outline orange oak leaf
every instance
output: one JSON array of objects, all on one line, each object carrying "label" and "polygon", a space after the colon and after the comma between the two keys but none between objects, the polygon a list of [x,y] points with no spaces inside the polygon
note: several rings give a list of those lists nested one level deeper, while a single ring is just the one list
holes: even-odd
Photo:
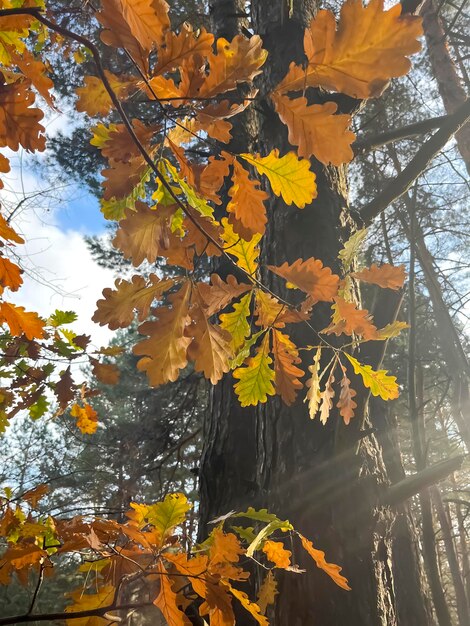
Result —
[{"label": "orange oak leaf", "polygon": [[186,281],[179,291],[169,296],[172,307],[161,307],[155,310],[157,321],[147,321],[139,327],[139,332],[149,337],[141,341],[134,347],[134,354],[142,356],[137,365],[140,370],[146,372],[151,386],[158,386],[164,383],[177,380],[179,374],[179,370],[185,367],[188,361],[187,356],[187,350],[192,338],[185,336],[185,330],[191,319],[189,312],[191,289],[191,281]]},{"label": "orange oak leaf", "polygon": [[23,282],[21,275],[22,271],[20,267],[6,258],[0,255],[0,286],[4,288],[8,288],[13,291],[17,291]]},{"label": "orange oak leaf", "polygon": [[[133,34],[144,50],[148,53],[158,44],[163,42],[165,32],[170,28],[170,22],[168,13],[169,9],[168,3],[164,0],[119,0],[121,14]],[[105,9],[105,3],[102,8]]]},{"label": "orange oak leaf", "polygon": [[337,295],[339,284],[339,276],[331,272],[330,268],[324,267],[321,261],[312,257],[306,260],[298,259],[290,265],[286,262],[282,265],[278,267],[274,266],[267,267],[276,274],[282,277],[291,284],[300,289],[317,301],[331,301]]},{"label": "orange oak leaf", "polygon": [[380,266],[372,263],[371,267],[352,274],[353,276],[361,281],[377,285],[383,288],[387,288],[397,290],[403,287],[406,278],[406,274],[404,265],[394,266],[386,263]]},{"label": "orange oak leaf", "polygon": [[357,395],[355,390],[351,388],[351,382],[347,376],[345,367],[341,363],[341,367],[343,372],[343,376],[341,380],[341,388],[338,402],[336,406],[340,410],[340,414],[343,419],[345,424],[348,425],[354,416],[354,411],[357,407],[357,403],[354,401],[354,397]]},{"label": "orange oak leaf", "polygon": [[241,35],[236,35],[231,42],[223,38],[218,39],[216,43],[217,54],[212,53],[209,57],[210,70],[200,89],[200,96],[207,97],[213,96],[236,88],[239,83],[250,81],[258,74],[267,57],[267,53],[262,47],[262,41],[260,35],[254,35],[249,39]]},{"label": "orange oak leaf", "polygon": [[188,349],[188,358],[193,361],[195,370],[200,372],[215,385],[230,368],[230,360],[233,355],[230,344],[231,338],[230,333],[215,324],[210,323],[206,314],[202,306],[196,305],[191,309],[192,324],[187,328],[186,332],[189,337],[193,337]]},{"label": "orange oak leaf", "polygon": [[[109,114],[113,106],[111,99],[101,79],[94,76],[85,76],[83,86],[76,89],[75,91],[78,97],[76,104],[76,110],[80,112],[86,112],[90,117],[99,116],[105,116]],[[125,76],[118,76],[113,74],[107,70],[104,71],[114,92],[119,99],[125,98],[128,94],[137,89],[136,80]]]},{"label": "orange oak leaf", "polygon": [[104,384],[113,385],[118,384],[120,376],[120,371],[116,365],[112,364],[101,363],[96,359],[90,357],[90,363],[92,367],[92,371],[94,376],[96,377],[98,381]]},{"label": "orange oak leaf", "polygon": [[44,135],[45,129],[39,122],[45,116],[40,109],[30,107],[35,102],[35,96],[30,87],[31,83],[27,80],[21,80],[13,83],[0,85],[0,147],[8,147],[17,152],[20,145],[28,151],[32,152],[36,150],[41,151],[45,150],[45,139]]},{"label": "orange oak leaf", "polygon": [[354,333],[367,341],[377,339],[377,329],[373,323],[369,312],[365,309],[358,309],[354,303],[345,301],[344,298],[336,297],[332,306],[333,314],[332,319],[332,323],[324,332],[331,334],[333,333],[337,335],[345,334],[350,336]]},{"label": "orange oak leaf", "polygon": [[206,316],[210,317],[223,309],[234,299],[251,289],[252,285],[244,283],[238,283],[237,279],[232,275],[228,275],[225,282],[218,274],[212,274],[210,283],[198,283],[197,288],[200,296],[202,300]]},{"label": "orange oak leaf", "polygon": [[177,35],[174,31],[168,30],[165,34],[164,39],[158,50],[157,64],[153,71],[154,76],[179,69],[185,59],[198,55],[204,58],[210,55],[212,51],[212,45],[214,41],[214,36],[202,28],[196,33],[192,26],[185,22],[182,26],[180,31]]},{"label": "orange oak leaf", "polygon": [[330,90],[341,92],[356,98],[377,97],[382,93],[391,78],[401,76],[407,73],[410,67],[410,62],[407,56],[419,51],[422,45],[416,39],[422,35],[421,19],[408,14],[401,16],[401,7],[398,3],[385,12],[383,0],[371,0],[367,6],[356,0],[347,0],[342,6],[339,24],[336,31],[336,22],[334,14],[328,10],[320,10],[305,33],[304,48],[308,61],[306,70],[292,62],[289,72],[277,89],[283,93],[302,90],[310,86],[320,86]]},{"label": "orange oak leaf", "polygon": [[42,338],[45,336],[44,329],[44,323],[35,312],[26,312],[24,308],[5,301],[0,304],[0,320],[7,323],[13,336],[20,336],[23,334],[30,340],[37,338]]},{"label": "orange oak leaf", "polygon": [[176,283],[171,279],[161,280],[155,274],[151,274],[146,281],[141,275],[134,275],[130,281],[116,278],[115,289],[107,288],[103,290],[104,299],[97,300],[97,308],[92,319],[101,325],[108,325],[110,329],[124,328],[130,325],[134,318],[134,311],[138,311],[138,319],[142,321],[147,318],[152,303]]},{"label": "orange oak leaf", "polygon": [[324,164],[332,164],[337,166],[351,161],[354,155],[351,146],[356,136],[352,131],[348,130],[351,123],[351,115],[341,114],[335,115],[338,107],[336,103],[330,102],[308,105],[305,97],[293,99],[276,92],[270,96],[275,105],[276,110],[282,122],[287,125],[289,132],[288,139],[291,144],[298,146],[298,155],[307,158],[314,156]]},{"label": "orange oak leaf", "polygon": [[76,424],[82,434],[93,434],[96,432],[98,424],[98,416],[96,411],[88,403],[84,402],[83,407],[76,403],[72,407],[70,413],[71,417],[77,418]]},{"label": "orange oak leaf", "polygon": [[275,599],[278,594],[277,586],[277,582],[271,569],[267,574],[260,587],[258,594],[257,603],[260,609],[260,611],[264,616],[266,613],[267,607],[275,603]]},{"label": "orange oak leaf", "polygon": [[[102,124],[99,124],[93,128],[94,136],[90,143],[100,148],[102,155],[111,161],[120,161],[127,163],[133,158],[141,156],[139,149],[131,137],[127,128],[124,124],[112,124],[108,127]],[[147,126],[138,119],[133,119],[132,124],[135,134],[142,145],[148,149],[148,145],[151,139],[161,127],[155,125]]]},{"label": "orange oak leaf", "polygon": [[125,219],[121,221],[115,237],[113,243],[123,254],[125,258],[131,259],[134,266],[138,267],[145,259],[152,264],[161,254],[162,249],[166,249],[165,243],[171,235],[170,217],[174,212],[174,206],[158,206],[154,208],[150,208],[142,202],[136,202],[136,211],[127,211]]},{"label": "orange oak leaf", "polygon": [[5,218],[0,214],[0,237],[8,241],[13,241],[13,242],[21,244],[25,242],[23,238],[13,229]]},{"label": "orange oak leaf", "polygon": [[260,182],[250,178],[249,174],[238,161],[234,161],[233,166],[232,186],[228,192],[230,199],[226,209],[229,214],[229,221],[232,225],[234,232],[247,241],[251,240],[252,236],[256,234],[264,234],[267,221],[266,212],[264,201],[268,199],[268,194],[264,190],[260,189]]},{"label": "orange oak leaf", "polygon": [[144,158],[140,154],[129,158],[128,162],[116,161],[113,160],[109,161],[110,168],[103,169],[101,173],[105,179],[102,183],[104,200],[110,200],[113,198],[119,199],[128,197],[145,177],[148,166]]},{"label": "orange oak leaf", "polygon": [[333,579],[336,584],[346,590],[350,590],[347,579],[342,575],[340,573],[342,569],[340,566],[327,562],[323,551],[318,550],[314,548],[312,542],[299,533],[297,533],[301,540],[302,546],[313,559],[318,567],[324,571]]},{"label": "orange oak leaf", "polygon": [[[10,172],[11,168],[9,159],[3,155],[1,153],[0,156],[0,172],[2,173],[6,173]],[[0,189],[4,189],[4,184],[2,180],[0,178]]]},{"label": "orange oak leaf", "polygon": [[183,602],[183,597],[178,594],[173,590],[173,586],[170,577],[161,560],[157,564],[157,570],[159,574],[160,584],[160,591],[157,597],[153,602],[160,610],[166,621],[169,626],[191,626],[190,620],[180,608]]},{"label": "orange oak leaf", "polygon": [[223,158],[210,157],[206,166],[202,171],[199,179],[197,182],[197,188],[203,197],[211,200],[216,204],[221,204],[222,201],[218,193],[225,179],[229,174],[230,165],[233,160],[233,158],[222,150],[221,157]]},{"label": "orange oak leaf", "polygon": [[54,107],[54,99],[50,92],[54,85],[53,81],[51,79],[47,74],[47,66],[39,59],[34,57],[34,55],[26,49],[21,54],[15,53],[12,60],[18,67],[22,73],[32,84],[39,93],[53,109]]},{"label": "orange oak leaf", "polygon": [[223,532],[220,528],[215,528],[211,535],[211,543],[209,553],[209,558],[208,569],[210,573],[226,578],[239,579],[247,579],[248,573],[244,571],[235,564],[239,562],[240,558],[245,552],[238,539],[235,534]]},{"label": "orange oak leaf", "polygon": [[304,386],[298,378],[303,376],[304,372],[296,365],[301,362],[296,345],[293,343],[288,335],[282,333],[278,330],[272,330],[273,342],[272,351],[274,358],[275,384],[276,391],[287,405],[291,405],[295,401],[298,390]]},{"label": "orange oak leaf", "polygon": [[245,610],[247,610],[260,626],[269,626],[269,623],[266,617],[261,613],[260,608],[256,603],[251,601],[246,593],[235,588],[229,584],[228,585],[230,591],[241,604]]},{"label": "orange oak leaf", "polygon": [[274,563],[276,567],[285,569],[289,567],[291,563],[292,552],[286,549],[285,548],[283,543],[270,540],[266,540],[262,548],[268,559]]}]

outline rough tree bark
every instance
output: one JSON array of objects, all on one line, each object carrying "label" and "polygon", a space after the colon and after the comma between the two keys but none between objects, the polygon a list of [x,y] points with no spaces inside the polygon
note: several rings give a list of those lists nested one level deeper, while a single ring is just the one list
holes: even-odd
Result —
[{"label": "rough tree bark", "polygon": [[[266,506],[291,522],[325,551],[328,559],[342,565],[353,589],[350,594],[338,588],[300,552],[294,555],[295,561],[309,572],[301,576],[287,575],[280,576],[279,599],[271,623],[275,626],[300,626],[320,624],[324,626],[393,626],[398,624],[391,558],[393,511],[378,504],[378,494],[388,481],[377,440],[372,433],[361,434],[367,425],[366,397],[358,398],[357,418],[347,428],[333,414],[326,426],[310,420],[301,399],[288,408],[275,399],[255,409],[241,409],[233,392],[233,381],[227,379],[213,390],[204,430],[204,447],[201,465],[201,528],[212,518],[231,509],[244,509],[249,505]],[[315,256],[334,269],[337,265],[338,251],[355,227],[348,205],[348,184],[345,170],[322,166],[314,161],[318,187],[318,198],[302,211],[285,205],[280,198],[270,198],[268,209],[270,219],[262,253],[262,263],[278,264]],[[250,26],[261,36],[270,56],[259,85],[261,100],[242,128],[237,128],[234,148],[267,153],[276,146],[282,155],[290,149],[285,131],[264,95],[282,78],[291,60],[302,60],[303,29],[317,9],[315,0],[280,1],[252,0]],[[214,0],[210,5],[215,32],[230,38],[246,26],[244,0]],[[315,339],[310,330],[296,328],[297,338],[301,343],[313,343]],[[319,329],[326,325],[326,311],[315,312],[312,323]],[[269,285],[282,295],[281,281],[264,276]],[[242,617],[238,625],[251,624],[250,619]]]}]

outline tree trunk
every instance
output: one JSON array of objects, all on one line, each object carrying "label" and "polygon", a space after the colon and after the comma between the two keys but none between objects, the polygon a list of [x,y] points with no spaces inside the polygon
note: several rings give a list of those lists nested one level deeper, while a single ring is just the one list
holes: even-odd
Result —
[{"label": "tree trunk", "polygon": [[[397,624],[394,585],[391,560],[393,513],[378,504],[378,492],[388,483],[378,444],[373,434],[362,436],[361,431],[367,424],[367,397],[358,398],[357,416],[347,428],[333,414],[325,426],[310,420],[301,398],[292,407],[285,407],[277,397],[256,408],[241,409],[233,391],[233,381],[227,378],[212,391],[209,411],[205,419],[203,456],[201,466],[201,513],[202,529],[210,519],[231,509],[245,510],[249,505],[268,508],[291,522],[325,552],[328,560],[341,564],[354,590],[348,593],[339,588],[299,550],[293,558],[308,573],[301,575],[280,572],[278,601],[271,622],[274,626],[301,626],[319,624],[323,626],[393,626]],[[285,206],[280,198],[271,197],[268,208],[269,222],[262,252],[262,262],[276,265],[299,258],[316,257],[334,269],[337,265],[337,253],[355,227],[348,209],[346,171],[341,168],[324,167],[315,161],[313,165],[317,175],[318,198],[303,210]],[[273,111],[266,94],[282,78],[292,60],[302,60],[303,29],[317,9],[314,0],[295,1],[293,17],[289,15],[289,2],[251,0],[251,28],[262,37],[269,54],[264,74],[258,86],[263,100],[257,103],[257,110],[236,133],[236,147],[268,154],[275,146],[283,154],[290,150],[285,129]],[[233,36],[243,25],[246,2],[237,0],[214,0],[211,6],[216,35]],[[315,342],[311,330],[298,327],[291,335],[302,344]],[[321,310],[317,305],[312,322],[318,330],[327,324],[327,309]],[[267,284],[283,296],[282,281],[263,276]],[[251,618],[243,616],[236,625],[251,624]]]}]

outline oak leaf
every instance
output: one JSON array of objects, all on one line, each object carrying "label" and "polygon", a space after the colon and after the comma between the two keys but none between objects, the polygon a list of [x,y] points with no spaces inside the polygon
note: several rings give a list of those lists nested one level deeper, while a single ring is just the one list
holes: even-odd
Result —
[{"label": "oak leaf", "polygon": [[54,390],[56,396],[59,404],[59,411],[64,412],[68,405],[75,396],[76,386],[70,371],[70,365],[61,375],[58,381],[55,383]]},{"label": "oak leaf", "polygon": [[307,382],[306,385],[308,389],[304,402],[308,403],[309,415],[310,419],[314,419],[319,409],[321,399],[320,378],[320,362],[322,349],[319,346],[316,351],[312,365],[308,367],[311,376]]},{"label": "oak leaf", "polygon": [[21,244],[25,242],[23,238],[13,229],[5,218],[0,214],[0,237],[8,241],[13,241],[13,242]]},{"label": "oak leaf", "polygon": [[264,403],[267,401],[267,395],[275,395],[275,389],[273,383],[275,376],[275,372],[270,366],[273,362],[269,355],[269,334],[266,334],[254,357],[250,357],[247,361],[245,366],[234,370],[233,377],[238,380],[234,387],[238,398],[242,407]]},{"label": "oak leaf", "polygon": [[101,363],[96,359],[90,357],[90,363],[92,367],[92,371],[94,376],[96,377],[98,381],[104,384],[113,385],[118,384],[120,376],[120,371],[115,364],[111,364]]},{"label": "oak leaf", "polygon": [[182,26],[178,34],[171,30],[167,30],[162,43],[158,50],[158,57],[157,64],[153,71],[154,76],[179,69],[184,60],[199,55],[204,58],[210,55],[212,51],[212,45],[215,37],[203,28],[196,32],[193,30],[192,26],[185,22]]},{"label": "oak leaf", "polygon": [[372,395],[379,396],[384,400],[391,400],[397,398],[399,395],[399,389],[396,381],[396,377],[388,375],[387,370],[373,370],[370,365],[363,365],[356,359],[345,352],[345,355],[352,365],[356,374],[361,376],[365,386],[371,390]]},{"label": "oak leaf", "polygon": [[[65,609],[66,613],[71,612],[71,613],[83,611],[87,611],[112,605],[115,593],[115,587],[111,585],[102,586],[95,594],[85,594],[81,588],[69,594],[74,603],[69,605]],[[90,616],[77,619],[66,619],[67,626],[101,626],[103,619],[95,616]]]},{"label": "oak leaf", "polygon": [[47,74],[47,66],[39,59],[34,57],[34,55],[26,49],[20,54],[14,54],[13,61],[18,67],[22,73],[32,84],[41,96],[44,98],[51,108],[54,108],[54,99],[50,92],[54,86],[53,82]]},{"label": "oak leaf", "polygon": [[308,105],[306,98],[302,97],[293,99],[275,92],[271,97],[281,121],[288,127],[289,133],[288,138],[290,143],[298,147],[297,152],[299,156],[309,158],[314,155],[320,162],[337,166],[350,162],[354,156],[351,145],[355,138],[355,134],[348,129],[351,123],[351,115],[343,114],[335,114],[338,108],[336,103],[332,102]]},{"label": "oak leaf", "polygon": [[262,157],[245,153],[240,155],[257,170],[259,174],[265,175],[268,179],[275,194],[282,197],[287,206],[293,204],[299,208],[303,208],[317,197],[316,176],[310,169],[310,162],[305,159],[299,159],[294,152],[289,152],[283,156],[279,157],[279,150],[274,148],[269,155]]},{"label": "oak leaf", "polygon": [[151,386],[158,386],[167,382],[173,382],[178,378],[179,370],[184,368],[187,364],[187,350],[192,338],[185,336],[185,330],[190,321],[189,307],[191,292],[191,281],[186,281],[178,292],[169,296],[172,307],[161,307],[155,310],[157,321],[147,321],[139,327],[139,332],[149,337],[139,342],[134,348],[134,354],[145,357],[140,359],[137,365],[139,370],[146,371]]},{"label": "oak leaf", "polygon": [[[170,28],[170,22],[168,13],[170,5],[164,0],[120,0],[120,10],[125,21],[129,27],[131,32],[146,52],[150,53],[155,46],[163,42],[165,32]],[[105,2],[102,9],[106,8]]]},{"label": "oak leaf", "polygon": [[230,334],[231,338],[231,344],[232,350],[236,353],[242,347],[250,333],[250,325],[248,321],[248,318],[250,314],[250,307],[252,296],[251,292],[242,297],[241,300],[233,305],[233,310],[227,313],[220,314],[220,326]]},{"label": "oak leaf", "polygon": [[17,291],[23,282],[21,275],[22,271],[20,267],[6,258],[0,255],[0,287],[7,288],[11,289],[13,291]]},{"label": "oak leaf", "polygon": [[138,311],[138,318],[141,322],[148,316],[152,303],[176,283],[171,279],[160,280],[155,274],[151,274],[147,281],[140,275],[133,276],[131,280],[116,279],[114,290],[107,288],[103,290],[104,299],[97,300],[97,308],[92,319],[102,325],[107,325],[112,330],[129,326],[134,318],[134,311]]},{"label": "oak leaf", "polygon": [[358,272],[353,273],[352,276],[364,282],[370,283],[385,288],[395,290],[402,288],[406,278],[406,274],[404,265],[395,266],[386,263],[379,266],[373,264],[369,267]]},{"label": "oak leaf", "polygon": [[222,218],[221,222],[224,229],[222,235],[227,253],[236,257],[238,266],[249,274],[254,275],[258,267],[258,262],[260,251],[258,245],[261,239],[261,234],[254,235],[249,241],[244,240],[235,233],[232,226],[227,218]]},{"label": "oak leaf", "polygon": [[[109,114],[113,106],[112,100],[101,79],[94,76],[84,76],[84,85],[75,90],[78,97],[76,104],[76,110],[79,112],[86,112],[90,117],[101,116],[105,116]],[[132,91],[137,89],[135,80],[129,77],[115,75],[105,69],[105,74],[114,92],[119,99],[123,99]]]},{"label": "oak leaf", "polygon": [[264,234],[267,220],[266,211],[264,201],[268,199],[268,194],[259,187],[259,181],[251,179],[247,171],[235,160],[233,166],[232,186],[228,192],[230,200],[226,208],[227,212],[230,214],[228,220],[232,225],[234,232],[248,242],[254,234]]},{"label": "oak leaf", "polygon": [[359,336],[367,341],[377,339],[377,329],[373,323],[369,312],[365,309],[360,309],[352,302],[348,302],[341,297],[337,296],[332,307],[333,312],[332,323],[324,332],[328,334],[334,333],[339,336],[343,333],[350,336],[354,334]]},{"label": "oak leaf", "polygon": [[288,335],[284,334],[278,330],[274,329],[272,334],[273,336],[273,347],[272,351],[274,359],[275,383],[276,393],[280,395],[286,405],[291,405],[295,401],[298,390],[304,386],[298,378],[303,376],[305,372],[297,366],[301,361],[297,348]]},{"label": "oak leaf", "polygon": [[340,573],[342,569],[340,566],[327,562],[325,556],[324,552],[314,548],[312,542],[299,533],[297,533],[300,538],[303,547],[315,562],[317,566],[328,574],[337,585],[346,590],[350,590],[347,579]]},{"label": "oak leaf", "polygon": [[96,411],[85,401],[81,407],[77,402],[72,407],[70,413],[71,417],[77,418],[76,424],[82,434],[93,434],[96,432],[98,424],[98,416]]},{"label": "oak leaf", "polygon": [[8,302],[3,301],[0,305],[0,321],[7,323],[10,329],[10,333],[14,336],[20,336],[23,334],[30,340],[37,338],[40,339],[44,337],[44,323],[35,312],[29,312],[25,311],[24,307],[18,306]]},{"label": "oak leaf", "polygon": [[284,543],[270,540],[266,540],[263,546],[262,550],[266,555],[268,559],[274,563],[276,567],[285,569],[289,567],[291,563],[292,552],[284,547]]},{"label": "oak leaf", "polygon": [[332,365],[328,378],[326,382],[325,387],[320,396],[320,405],[319,409],[320,415],[320,422],[325,425],[329,417],[331,409],[333,408],[333,400],[335,393],[333,385],[335,380],[334,374],[336,362],[336,359]]},{"label": "oak leaf", "polygon": [[405,329],[410,327],[406,322],[399,321],[395,321],[377,330],[377,340],[383,341],[397,336]]},{"label": "oak leaf", "polygon": [[196,305],[191,310],[192,323],[187,330],[187,335],[193,338],[188,350],[188,356],[190,360],[194,361],[195,370],[203,373],[206,379],[210,379],[211,383],[215,385],[230,369],[230,360],[233,355],[230,343],[231,338],[229,333],[218,325],[209,322],[207,315],[202,306]]},{"label": "oak leaf", "polygon": [[184,494],[180,493],[172,493],[165,496],[164,500],[148,507],[148,511],[146,517],[148,522],[155,527],[159,535],[161,546],[170,537],[175,527],[180,525],[185,521],[187,512],[190,510],[191,506]]},{"label": "oak leaf", "polygon": [[277,589],[277,582],[271,569],[267,574],[262,583],[259,590],[258,594],[257,603],[259,607],[261,614],[265,615],[268,606],[274,604],[276,596],[279,593]]},{"label": "oak leaf", "polygon": [[260,608],[256,603],[251,601],[246,593],[237,589],[232,586],[228,584],[228,586],[231,592],[239,601],[245,610],[247,610],[260,626],[269,626],[269,623],[266,617],[261,613]]},{"label": "oak leaf", "polygon": [[340,394],[337,405],[336,405],[340,412],[341,417],[343,417],[344,422],[347,426],[354,416],[354,412],[357,407],[357,403],[354,401],[354,397],[357,395],[355,390],[351,388],[351,382],[347,376],[345,367],[341,364],[341,367],[343,372],[343,376],[341,380],[341,387]]},{"label": "oak leaf", "polygon": [[202,299],[206,316],[210,317],[224,308],[234,299],[252,288],[252,284],[238,283],[237,279],[232,275],[228,275],[225,282],[218,274],[211,274],[210,283],[198,283],[198,291]]},{"label": "oak leaf", "polygon": [[[107,127],[104,123],[100,123],[92,129],[93,137],[89,144],[98,147],[105,158],[116,161],[129,162],[132,158],[141,156],[139,149],[134,141],[131,137],[127,127],[123,124],[111,124]],[[147,126],[137,119],[132,119],[132,125],[133,129],[139,141],[144,147],[148,145],[151,139],[160,127],[155,125]]]},{"label": "oak leaf", "polygon": [[37,108],[31,108],[35,101],[35,97],[28,80],[21,80],[13,83],[0,85],[0,147],[8,147],[17,152],[20,144],[26,150],[32,152],[37,150],[42,152],[45,148],[45,139],[44,135],[45,129],[39,122],[44,116],[43,112]]},{"label": "oak leaf", "polygon": [[339,285],[339,276],[331,272],[330,268],[324,267],[321,261],[312,257],[306,260],[298,259],[290,265],[286,262],[280,266],[268,266],[268,268],[276,274],[284,278],[290,284],[303,291],[317,301],[329,301],[333,300],[337,293]]}]

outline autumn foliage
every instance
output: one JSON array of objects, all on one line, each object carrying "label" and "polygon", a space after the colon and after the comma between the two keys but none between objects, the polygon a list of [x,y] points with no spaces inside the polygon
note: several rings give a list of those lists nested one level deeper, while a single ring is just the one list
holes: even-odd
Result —
[{"label": "autumn foliage", "polygon": [[[312,162],[342,166],[354,158],[351,114],[338,112],[337,102],[311,103],[315,88],[363,99],[380,96],[391,78],[404,75],[410,67],[409,56],[419,50],[420,18],[402,15],[399,3],[386,11],[381,0],[371,0],[365,8],[358,0],[345,0],[338,23],[332,12],[322,9],[304,32],[304,63],[294,64],[269,94],[272,106],[287,129],[291,150],[282,155],[277,148],[267,154],[237,153],[230,148],[235,120],[256,101],[258,79],[267,57],[261,37],[237,35],[231,42],[185,23],[172,31],[166,0],[104,0],[95,16],[101,28],[101,42],[131,59],[132,71],[118,76],[102,66],[96,47],[70,32],[69,55],[88,47],[97,69],[76,90],[76,109],[94,119],[91,140],[105,160],[101,206],[104,217],[118,223],[113,245],[136,267],[134,275],[105,288],[92,319],[114,330],[128,327],[137,317],[142,338],[134,347],[139,369],[145,372],[152,387],[175,381],[188,365],[215,384],[231,371],[240,406],[254,406],[277,394],[287,406],[302,397],[310,415],[325,424],[333,415],[348,424],[355,415],[358,379],[369,392],[388,401],[399,396],[396,378],[360,361],[359,344],[395,337],[407,324],[392,321],[381,329],[357,299],[355,285],[360,281],[381,289],[401,289],[405,279],[404,269],[386,264],[365,268],[353,263],[366,231],[355,232],[344,245],[335,268],[325,267],[321,259],[307,258],[260,267],[260,251],[269,220],[265,201],[274,193],[295,211],[307,211],[318,195]],[[159,608],[169,625],[189,624],[184,610],[198,597],[199,613],[213,624],[234,624],[232,602],[238,602],[261,624],[268,624],[264,613],[276,594],[276,568],[298,573],[293,556],[281,539],[287,535],[293,536],[338,585],[349,588],[339,569],[289,524],[261,510],[232,514],[218,521],[206,542],[188,555],[178,532],[189,506],[180,493],[152,505],[134,504],[127,522],[41,519],[34,517],[35,493],[14,504],[10,493],[3,496],[1,528],[10,545],[2,558],[1,582],[7,584],[13,571],[24,581],[29,571],[51,568],[57,555],[74,551],[87,558],[80,567],[92,585],[72,594],[69,612],[118,607],[124,581],[148,581],[148,601]],[[10,293],[22,288],[21,269],[14,260],[14,249],[24,241],[5,214],[0,216],[0,271],[3,368],[10,368],[15,381],[12,390],[1,390],[0,428],[23,408],[36,417],[47,411],[49,389],[56,395],[59,415],[68,408],[82,433],[93,434],[99,422],[87,389],[76,386],[68,367],[77,354],[86,354],[97,378],[108,384],[116,384],[119,374],[107,360],[113,352],[87,353],[88,339],[63,329],[74,317],[59,311],[46,321],[12,303]],[[40,43],[58,34],[41,1],[0,1],[0,147],[33,152],[45,150],[44,114],[36,101],[37,93],[53,108],[52,84]],[[267,575],[256,602],[241,590],[248,575],[240,560],[256,556],[266,564]],[[193,270],[205,257],[221,257],[233,270],[227,275],[195,280]],[[127,99],[158,108],[166,124],[152,124],[127,116]],[[296,345],[290,330],[298,323],[313,329],[309,345]],[[189,148],[196,137],[208,145],[211,155],[194,161]],[[330,307],[330,322],[324,329],[313,330],[318,305]],[[269,271],[293,298],[276,295],[261,278]],[[254,521],[256,527],[227,533],[223,525],[237,518]],[[179,269],[173,279],[148,270],[157,260]],[[63,369],[40,365],[47,354],[59,355],[67,365]],[[1,156],[0,170],[8,173],[8,156]],[[16,368],[19,358],[28,370],[20,374]]]}]

